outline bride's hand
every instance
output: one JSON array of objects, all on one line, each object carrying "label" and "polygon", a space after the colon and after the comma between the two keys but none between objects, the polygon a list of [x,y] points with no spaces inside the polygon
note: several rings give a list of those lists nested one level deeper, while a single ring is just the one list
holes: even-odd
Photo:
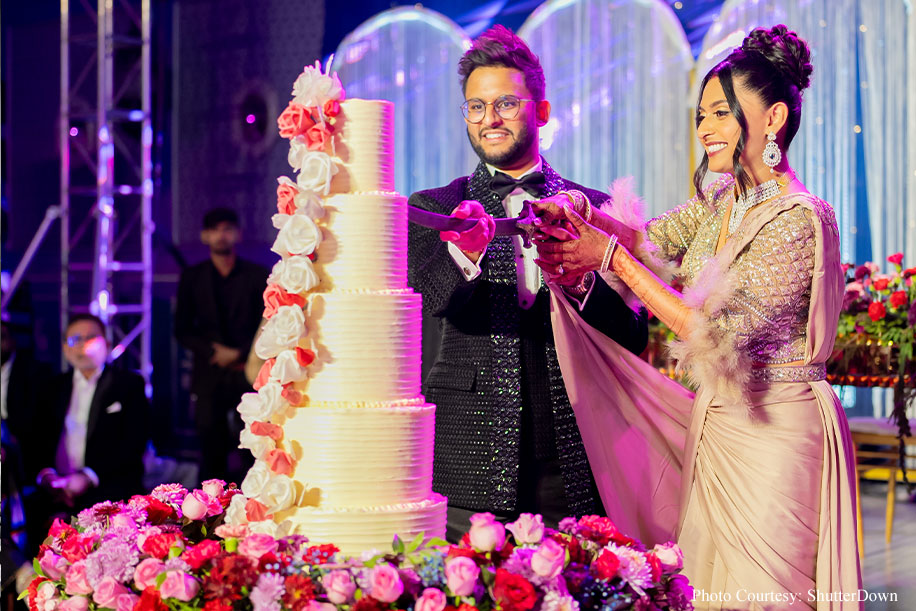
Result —
[{"label": "bride's hand", "polygon": [[[534,261],[544,271],[554,277],[561,276],[580,276],[585,273],[600,268],[610,238],[608,234],[588,223],[571,208],[565,207],[562,212],[572,225],[571,229],[578,235],[578,239],[535,241],[539,257]],[[555,228],[541,227],[542,232],[554,236],[548,230],[558,233]]]},{"label": "bride's hand", "polygon": [[570,205],[570,198],[561,192],[555,195],[531,202],[532,209],[535,215],[540,221],[540,225],[551,225],[562,220],[566,220],[563,210]]}]

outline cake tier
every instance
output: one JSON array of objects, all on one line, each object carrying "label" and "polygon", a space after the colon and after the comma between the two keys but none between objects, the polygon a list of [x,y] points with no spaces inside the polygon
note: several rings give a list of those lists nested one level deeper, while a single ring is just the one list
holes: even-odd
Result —
[{"label": "cake tier", "polygon": [[289,519],[293,524],[291,534],[307,535],[310,544],[334,543],[344,556],[356,556],[367,550],[391,551],[392,540],[396,534],[402,541],[409,542],[422,532],[427,538],[436,537],[444,538],[447,506],[445,497],[434,493],[424,501],[379,507],[368,507],[349,509],[320,509],[309,507],[302,507],[276,515],[278,521]]},{"label": "cake tier", "polygon": [[297,462],[291,477],[304,485],[300,505],[324,508],[353,508],[421,501],[431,495],[435,416],[435,407],[419,398],[400,404],[383,404],[358,407],[351,404],[308,404],[295,410],[283,425],[284,436],[283,447]]},{"label": "cake tier", "polygon": [[367,193],[363,194],[343,194],[330,197],[325,202],[325,226],[315,268],[322,280],[319,290],[381,290],[406,288],[407,234],[407,220],[406,198],[394,193]]},{"label": "cake tier", "polygon": [[394,106],[390,101],[351,99],[341,103],[342,113],[334,120],[333,151],[338,167],[338,173],[333,177],[330,188],[332,193],[351,193],[394,190],[394,172],[393,137]]},{"label": "cake tier", "polygon": [[395,291],[359,292],[334,291],[310,296],[306,316],[306,327],[318,358],[309,368],[311,378],[296,385],[311,401],[350,402],[392,402],[420,395],[421,332],[421,296],[410,289]]}]

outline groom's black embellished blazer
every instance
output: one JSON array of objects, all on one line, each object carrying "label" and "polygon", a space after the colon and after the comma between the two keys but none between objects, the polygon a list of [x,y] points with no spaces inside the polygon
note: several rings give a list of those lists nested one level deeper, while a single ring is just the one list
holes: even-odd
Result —
[{"label": "groom's black embellished blazer", "polygon": [[[423,296],[424,312],[438,318],[441,334],[440,351],[422,386],[427,399],[437,405],[433,490],[449,497],[449,505],[480,511],[512,512],[519,510],[519,474],[531,460],[559,460],[562,471],[569,515],[603,513],[574,416],[561,377],[555,351],[549,313],[549,291],[543,284],[530,310],[519,307],[517,289],[517,264],[511,236],[497,236],[490,244],[481,262],[482,273],[470,282],[464,278],[437,231],[411,224],[409,230],[409,285]],[[645,309],[635,314],[617,293],[598,278],[582,313],[585,320],[634,353],[642,352],[648,340]],[[463,200],[478,200],[492,217],[506,217],[501,198],[489,189],[490,174],[482,162],[471,176],[458,178],[445,187],[418,192],[410,196],[410,205],[447,215]],[[563,179],[544,161],[543,170],[546,177],[542,198],[570,188],[583,191],[596,206],[608,199],[607,195]]]}]

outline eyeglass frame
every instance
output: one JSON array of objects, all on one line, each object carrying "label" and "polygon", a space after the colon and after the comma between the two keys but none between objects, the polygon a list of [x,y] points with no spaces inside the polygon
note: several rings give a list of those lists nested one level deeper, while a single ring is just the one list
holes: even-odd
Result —
[{"label": "eyeglass frame", "polygon": [[72,348],[82,344],[83,346],[87,343],[100,337],[104,337],[103,334],[90,334],[85,336],[77,334],[78,335],[69,336],[65,338],[64,342],[67,346]]},{"label": "eyeglass frame", "polygon": [[[495,105],[501,101],[507,101],[507,98],[511,98],[518,102],[539,102],[535,99],[531,99],[519,98],[512,94],[503,94],[491,102],[485,102],[479,98],[473,98],[464,102],[459,108],[464,119],[468,122],[474,124],[480,124],[486,117],[486,106],[494,106],[494,111],[501,119],[508,120],[512,120],[517,117],[521,107],[520,103],[514,115],[510,117],[503,116]],[[484,106],[483,113],[478,121],[471,120],[468,115],[469,111],[468,104],[473,101],[480,101]]]}]

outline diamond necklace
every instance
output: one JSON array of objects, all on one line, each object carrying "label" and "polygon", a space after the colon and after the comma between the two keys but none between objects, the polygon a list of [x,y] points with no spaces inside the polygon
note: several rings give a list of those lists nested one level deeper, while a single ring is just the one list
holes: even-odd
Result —
[{"label": "diamond necklace", "polygon": [[782,188],[789,184],[794,177],[790,172],[787,172],[778,179],[771,179],[754,187],[742,195],[736,198],[733,204],[729,221],[727,235],[731,235],[737,229],[747,212],[756,205],[772,198],[778,195]]}]

